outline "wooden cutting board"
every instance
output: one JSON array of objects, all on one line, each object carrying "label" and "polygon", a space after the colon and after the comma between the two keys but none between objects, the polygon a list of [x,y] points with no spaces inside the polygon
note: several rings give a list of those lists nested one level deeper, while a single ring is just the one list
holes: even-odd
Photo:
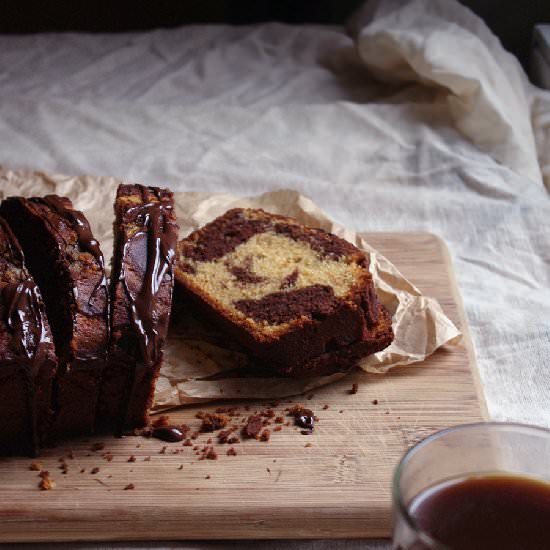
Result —
[{"label": "wooden cutting board", "polygon": [[[228,445],[215,445],[218,460],[198,460],[192,448],[139,437],[120,439],[106,437],[72,441],[65,447],[46,451],[39,461],[57,484],[51,491],[39,491],[37,472],[29,470],[30,459],[0,459],[0,542],[39,541],[258,538],[314,538],[385,537],[390,535],[390,492],[392,472],[401,455],[415,442],[433,432],[452,425],[487,419],[463,309],[447,249],[437,237],[429,234],[366,234],[368,242],[389,258],[421,291],[438,299],[447,315],[464,331],[463,345],[442,349],[418,366],[398,368],[386,375],[373,375],[357,372],[332,385],[315,391],[313,397],[295,397],[294,403],[303,402],[320,417],[313,435],[303,435],[291,425],[273,433],[269,443],[252,440],[234,445],[238,456],[227,456]],[[194,418],[199,406],[171,413],[172,421],[198,427],[200,420]],[[265,403],[238,403],[244,416],[265,407]],[[64,455],[69,471],[62,475],[58,459]],[[201,434],[197,441],[203,449],[209,434]],[[348,392],[354,382],[360,384],[356,395]],[[93,451],[92,444],[102,442],[105,448]],[[274,409],[283,413],[289,399]],[[101,456],[105,453],[113,454],[111,462]],[[219,404],[199,408],[214,410]],[[134,489],[123,489],[132,482]]]}]

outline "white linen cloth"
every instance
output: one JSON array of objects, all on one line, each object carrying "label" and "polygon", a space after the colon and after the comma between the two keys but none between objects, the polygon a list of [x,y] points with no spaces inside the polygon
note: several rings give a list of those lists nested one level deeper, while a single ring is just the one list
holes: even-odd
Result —
[{"label": "white linen cloth", "polygon": [[[550,198],[544,184],[550,189],[550,95],[531,86],[517,61],[505,51],[480,19],[452,0],[370,1],[352,22],[353,39],[340,27],[264,25],[246,27],[210,26],[114,35],[48,34],[0,38],[0,164],[12,168],[29,167],[64,173],[105,174],[180,190],[228,191],[249,195],[288,186],[310,196],[337,221],[359,231],[430,231],[442,237],[450,248],[471,329],[489,411],[493,419],[521,421],[550,426]],[[253,546],[269,548],[383,548],[379,543],[289,542]],[[220,543],[207,546],[189,544],[186,548],[218,548]]]}]

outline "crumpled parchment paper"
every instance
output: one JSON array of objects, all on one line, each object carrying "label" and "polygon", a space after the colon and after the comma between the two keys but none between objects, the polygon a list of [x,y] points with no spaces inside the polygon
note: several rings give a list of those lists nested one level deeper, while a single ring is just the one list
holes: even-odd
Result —
[{"label": "crumpled parchment paper", "polygon": [[[180,236],[184,236],[231,208],[238,207],[262,208],[268,211],[293,217],[307,225],[323,228],[351,242],[366,252],[370,258],[370,267],[379,298],[392,314],[395,339],[389,347],[360,361],[358,366],[368,372],[383,373],[392,367],[420,362],[442,345],[454,345],[460,341],[461,333],[444,313],[435,299],[422,295],[418,289],[402,275],[392,263],[369,246],[363,236],[333,222],[308,198],[292,190],[280,190],[248,198],[242,198],[227,194],[211,194],[191,192],[175,193]],[[262,378],[243,375],[247,364],[247,357],[223,337],[184,314],[176,314],[165,349],[165,357],[156,389],[154,410],[158,411],[200,401],[216,399],[275,398],[299,394],[341,378],[343,373],[297,380],[277,377]],[[0,167],[0,198],[11,195],[38,196],[53,193],[68,196],[76,207],[85,212],[108,262],[112,252],[112,236],[113,204],[117,185],[121,182],[112,177],[68,176],[25,170],[13,171]]]}]

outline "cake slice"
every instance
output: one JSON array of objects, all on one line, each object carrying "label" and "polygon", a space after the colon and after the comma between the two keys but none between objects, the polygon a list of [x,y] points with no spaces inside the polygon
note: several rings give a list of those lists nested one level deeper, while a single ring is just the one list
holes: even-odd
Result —
[{"label": "cake slice", "polygon": [[101,425],[115,427],[116,431],[144,426],[148,419],[148,410],[152,405],[155,383],[159,373],[170,314],[174,279],[174,267],[178,228],[175,222],[173,195],[168,189],[125,184],[119,186],[115,203],[114,246],[110,289],[111,301],[111,339],[109,364],[104,374],[99,410],[99,417]]},{"label": "cake slice", "polygon": [[391,317],[378,301],[365,255],[350,243],[322,230],[305,227],[293,219],[253,209],[233,209],[179,242],[176,277],[185,298],[200,315],[213,322],[247,349],[257,364],[287,376],[303,376],[349,369],[360,357],[385,349],[392,341]]},{"label": "cake slice", "polygon": [[41,198],[10,197],[1,203],[0,212],[9,223],[24,251],[28,267],[43,295],[58,358],[58,369],[54,384],[52,401],[53,417],[49,435],[52,440],[72,434],[84,434],[93,432],[101,372],[105,364],[108,341],[108,293],[103,257],[97,241],[93,238],[88,221],[82,213],[74,209],[69,199],[52,195]]},{"label": "cake slice", "polygon": [[22,251],[15,237],[4,220],[0,218],[0,455],[25,453],[35,457],[38,453],[39,445],[48,427],[51,416],[50,406],[52,382],[56,367],[56,360],[53,342],[40,292],[26,268]]}]

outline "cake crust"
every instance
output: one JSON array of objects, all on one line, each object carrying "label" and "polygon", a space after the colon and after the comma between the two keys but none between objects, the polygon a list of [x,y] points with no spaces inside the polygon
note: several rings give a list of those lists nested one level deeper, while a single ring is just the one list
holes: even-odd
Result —
[{"label": "cake crust", "polygon": [[179,242],[176,276],[184,296],[199,314],[215,324],[245,347],[255,359],[280,374],[298,376],[327,370],[331,360],[335,369],[346,368],[361,356],[381,350],[391,343],[393,335],[386,310],[378,301],[365,255],[350,243],[322,230],[303,226],[293,219],[253,209],[233,209]]}]

